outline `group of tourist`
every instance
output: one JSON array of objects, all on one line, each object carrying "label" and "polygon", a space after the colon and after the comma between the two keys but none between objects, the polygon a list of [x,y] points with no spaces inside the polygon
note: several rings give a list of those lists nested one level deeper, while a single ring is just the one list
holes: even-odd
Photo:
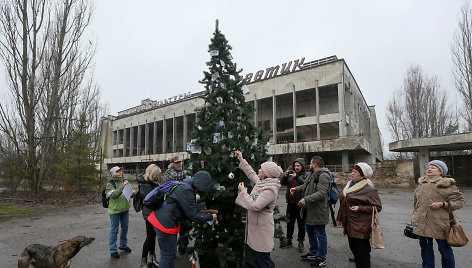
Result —
[{"label": "group of tourist", "polygon": [[[325,227],[329,221],[329,194],[332,184],[331,173],[324,165],[323,157],[317,156],[312,157],[307,173],[304,158],[297,158],[285,172],[275,162],[264,162],[256,174],[239,150],[234,154],[239,161],[239,167],[254,184],[250,194],[242,181],[238,186],[238,193],[235,203],[247,210],[246,225],[246,243],[248,247],[245,260],[245,267],[274,267],[270,254],[274,247],[274,231],[275,227],[273,215],[279,190],[282,184],[287,186],[286,197],[287,207],[286,212],[288,220],[286,237],[281,240],[280,248],[292,247],[295,221],[298,225],[297,250],[303,253],[305,232],[308,236],[309,246],[308,251],[299,257],[303,260],[310,260],[312,266],[318,267],[327,265],[327,237]],[[191,177],[187,177],[180,158],[173,157],[164,177],[164,181],[182,181],[180,185],[167,196],[169,203],[154,212],[144,206],[142,211],[146,228],[146,239],[143,245],[141,267],[175,267],[175,260],[177,253],[177,237],[181,224],[187,220],[198,222],[216,221],[217,214],[200,213],[196,202],[195,193],[210,191],[212,178],[208,172],[202,171],[198,172]],[[453,251],[445,239],[445,227],[448,222],[448,210],[456,210],[462,208],[465,204],[463,196],[455,184],[454,179],[447,177],[448,171],[447,165],[439,160],[432,160],[428,165],[426,176],[418,179],[418,185],[414,193],[414,208],[411,222],[414,227],[413,232],[418,235],[423,267],[434,267],[433,238],[437,243],[441,258],[442,267],[455,267]],[[382,208],[382,202],[372,180],[373,170],[368,164],[361,162],[353,166],[350,178],[339,195],[339,208],[336,221],[341,226],[348,239],[348,244],[353,256],[348,259],[358,267],[370,267],[371,237],[371,226],[373,210],[380,212]],[[111,227],[109,243],[111,257],[119,259],[118,249],[131,253],[127,243],[127,234],[130,202],[121,194],[128,181],[123,179],[120,167],[113,167],[110,171],[111,177],[106,189],[107,195],[110,199],[108,211],[110,215]],[[139,196],[142,200],[159,185],[157,181],[162,171],[152,163],[144,174],[138,175]],[[156,236],[160,250],[160,261],[158,264],[155,252],[155,244]],[[117,249],[117,235],[120,222],[121,223],[120,246]],[[183,241],[183,247],[187,245],[189,241]]]}]

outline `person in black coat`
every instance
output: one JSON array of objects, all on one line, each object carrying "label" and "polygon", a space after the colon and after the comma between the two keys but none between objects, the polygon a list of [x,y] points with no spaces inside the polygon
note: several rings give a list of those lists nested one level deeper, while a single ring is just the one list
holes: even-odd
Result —
[{"label": "person in black coat", "polygon": [[[156,235],[155,231],[151,223],[147,219],[152,211],[145,206],[143,206],[142,215],[145,221],[146,227],[146,238],[143,244],[142,257],[141,264],[141,268],[152,267],[158,267],[158,265],[155,253]],[[148,193],[158,186],[157,180],[161,173],[161,169],[154,164],[150,164],[146,169],[145,174],[137,174],[137,181],[139,184],[139,197],[142,201],[146,197]]]},{"label": "person in black coat", "polygon": [[178,184],[166,197],[164,205],[158,209],[153,211],[148,218],[148,221],[154,226],[160,250],[161,255],[159,267],[168,268],[175,268],[175,260],[177,253],[177,235],[180,229],[180,223],[185,220],[203,223],[213,220],[217,220],[217,214],[201,213],[198,205],[196,202],[196,193],[209,191],[211,188],[211,175],[205,171],[199,171],[191,179],[186,179],[182,182],[171,181],[163,185],[164,187],[170,183]]},{"label": "person in black coat", "polygon": [[292,247],[292,237],[293,237],[295,221],[297,221],[298,227],[298,246],[297,250],[302,253],[304,249],[305,225],[305,221],[301,218],[300,213],[301,208],[297,205],[299,201],[304,197],[302,192],[291,194],[288,189],[298,186],[303,185],[305,180],[309,175],[309,173],[305,171],[305,162],[303,158],[297,158],[293,163],[292,170],[287,170],[281,180],[281,184],[287,186],[286,197],[286,201],[287,205],[286,214],[288,218],[287,227],[287,239],[282,241],[279,248],[285,248]]}]

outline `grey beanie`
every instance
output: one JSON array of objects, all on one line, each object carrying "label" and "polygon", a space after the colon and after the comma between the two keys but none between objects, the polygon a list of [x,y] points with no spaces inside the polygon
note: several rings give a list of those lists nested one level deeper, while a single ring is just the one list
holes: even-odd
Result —
[{"label": "grey beanie", "polygon": [[117,176],[116,175],[116,171],[117,173],[120,169],[121,171],[121,168],[117,166],[115,166],[110,169],[110,175],[113,177]]},{"label": "grey beanie", "polygon": [[429,165],[433,165],[437,167],[441,170],[441,173],[443,177],[447,174],[448,170],[447,166],[443,161],[439,160],[433,160],[428,163],[428,167]]},{"label": "grey beanie", "polygon": [[206,171],[200,171],[196,173],[195,173],[190,180],[191,184],[193,184],[193,185],[197,191],[206,192],[204,191],[209,191],[211,188],[211,184],[212,178],[210,174]]}]

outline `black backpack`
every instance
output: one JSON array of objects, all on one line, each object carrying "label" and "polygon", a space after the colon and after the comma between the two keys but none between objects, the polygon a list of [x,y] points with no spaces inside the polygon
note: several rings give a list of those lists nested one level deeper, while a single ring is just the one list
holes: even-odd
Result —
[{"label": "black backpack", "polygon": [[[105,208],[108,208],[109,204],[109,198],[106,197],[106,185],[108,184],[105,184],[105,188],[104,186],[101,197],[102,202],[102,206]],[[114,181],[109,181],[113,186],[116,190],[116,185]]]}]

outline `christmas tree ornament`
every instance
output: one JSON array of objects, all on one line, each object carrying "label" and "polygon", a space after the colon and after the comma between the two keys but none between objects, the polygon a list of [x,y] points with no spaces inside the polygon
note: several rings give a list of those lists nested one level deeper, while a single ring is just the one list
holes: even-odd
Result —
[{"label": "christmas tree ornament", "polygon": [[269,150],[270,144],[268,141],[265,146],[265,148],[266,154]]},{"label": "christmas tree ornament", "polygon": [[202,129],[203,128],[199,125],[198,124],[197,129],[201,131]]},{"label": "christmas tree ornament", "polygon": [[233,172],[231,172],[228,174],[228,178],[230,179],[234,179],[235,176]]},{"label": "christmas tree ornament", "polygon": [[220,64],[223,68],[225,66],[225,62],[222,60],[220,60]]},{"label": "christmas tree ornament", "polygon": [[231,139],[233,138],[233,133],[234,132],[230,131],[228,133],[228,138]]},{"label": "christmas tree ornament", "polygon": [[225,126],[225,124],[223,120],[220,120],[217,126],[215,127],[218,129],[226,127]]},{"label": "christmas tree ornament", "polygon": [[219,103],[223,103],[223,98],[221,97],[217,97],[217,102]]},{"label": "christmas tree ornament", "polygon": [[218,143],[220,140],[220,133],[214,133],[213,136],[213,143]]},{"label": "christmas tree ornament", "polygon": [[220,191],[221,189],[221,185],[218,183],[213,186],[216,191]]},{"label": "christmas tree ornament", "polygon": [[219,164],[217,167],[217,169],[220,173],[221,172],[221,168]]},{"label": "christmas tree ornament", "polygon": [[216,81],[218,77],[219,78],[220,77],[218,72],[214,72],[216,73],[213,73],[211,79],[212,81]]},{"label": "christmas tree ornament", "polygon": [[252,146],[256,146],[258,143],[258,138],[255,138],[252,144]]},{"label": "christmas tree ornament", "polygon": [[210,50],[210,56],[214,57],[219,56],[219,51],[217,50]]},{"label": "christmas tree ornament", "polygon": [[231,54],[230,54],[226,57],[230,60],[234,59],[233,58]]},{"label": "christmas tree ornament", "polygon": [[224,143],[222,146],[222,150],[225,150],[226,149],[226,145]]},{"label": "christmas tree ornament", "polygon": [[246,143],[247,142],[249,142],[249,137],[247,135],[245,138]]},{"label": "christmas tree ornament", "polygon": [[204,150],[205,154],[209,155],[209,153],[210,155],[212,151],[210,147],[206,147]]},{"label": "christmas tree ornament", "polygon": [[248,94],[249,92],[249,88],[245,85],[244,84],[241,88],[241,89],[243,92],[243,94]]},{"label": "christmas tree ornament", "polygon": [[221,83],[220,86],[222,90],[226,90],[226,84],[225,83]]},{"label": "christmas tree ornament", "polygon": [[251,160],[254,160],[255,159],[255,155],[252,153],[250,156]]},{"label": "christmas tree ornament", "polygon": [[201,167],[203,169],[205,165],[204,160],[202,160],[200,161]]},{"label": "christmas tree ornament", "polygon": [[235,155],[234,151],[231,151],[229,156],[232,158],[236,156]]}]

